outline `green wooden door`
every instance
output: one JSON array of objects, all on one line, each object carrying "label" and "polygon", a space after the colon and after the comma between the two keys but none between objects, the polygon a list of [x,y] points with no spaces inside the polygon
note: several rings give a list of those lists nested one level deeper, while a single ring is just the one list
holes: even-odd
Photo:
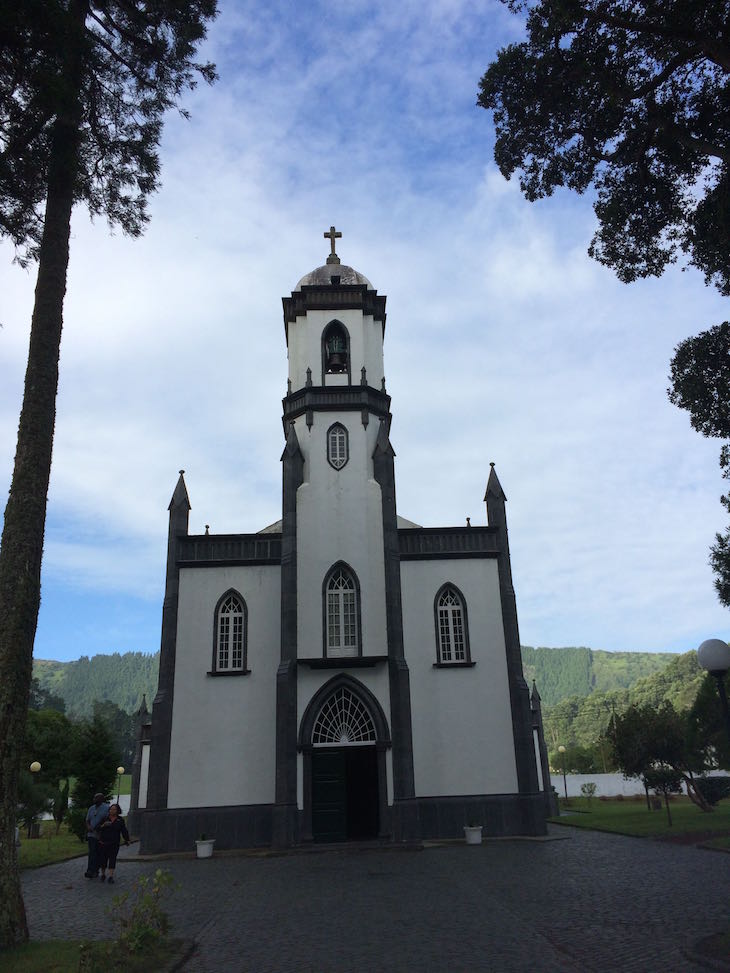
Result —
[{"label": "green wooden door", "polygon": [[315,841],[344,841],[347,837],[347,796],[345,751],[341,749],[319,749],[312,752],[312,833]]}]

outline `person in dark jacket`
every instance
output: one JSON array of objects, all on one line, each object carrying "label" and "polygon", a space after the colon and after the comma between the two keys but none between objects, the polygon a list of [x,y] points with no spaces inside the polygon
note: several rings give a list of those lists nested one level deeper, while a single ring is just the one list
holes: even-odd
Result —
[{"label": "person in dark jacket", "polygon": [[109,816],[98,829],[98,863],[101,870],[100,881],[105,882],[108,868],[108,883],[114,883],[114,871],[121,838],[124,838],[125,845],[129,845],[130,841],[128,831],[121,815],[121,810],[118,804],[111,804],[109,808]]},{"label": "person in dark jacket", "polygon": [[97,842],[98,836],[98,829],[108,816],[109,806],[105,801],[104,793],[98,792],[94,795],[94,803],[89,807],[86,817],[86,825],[88,848],[88,859],[85,877],[93,880],[98,874],[99,870]]}]

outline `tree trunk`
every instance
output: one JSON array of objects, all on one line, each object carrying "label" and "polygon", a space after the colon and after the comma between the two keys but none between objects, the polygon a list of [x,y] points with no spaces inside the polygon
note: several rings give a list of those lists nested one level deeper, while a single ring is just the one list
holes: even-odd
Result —
[{"label": "tree trunk", "polygon": [[29,352],[13,476],[6,509],[0,551],[0,740],[3,744],[0,759],[0,949],[8,948],[29,938],[14,839],[20,755],[22,750],[32,671],[32,654],[40,600],[40,575],[54,429],[62,317],[69,253],[70,222],[78,164],[81,113],[80,92],[84,58],[84,27],[88,6],[85,0],[70,3],[65,61],[59,81],[61,102],[52,133],[48,178],[48,191],[31,328]]},{"label": "tree trunk", "polygon": [[689,799],[704,812],[712,812],[713,808],[706,800],[697,787],[694,779],[691,773],[683,773],[682,775],[685,782]]},{"label": "tree trunk", "polygon": [[665,805],[667,814],[668,824],[669,827],[672,827],[672,819],[670,810],[669,797],[668,791],[665,790],[664,793]]}]

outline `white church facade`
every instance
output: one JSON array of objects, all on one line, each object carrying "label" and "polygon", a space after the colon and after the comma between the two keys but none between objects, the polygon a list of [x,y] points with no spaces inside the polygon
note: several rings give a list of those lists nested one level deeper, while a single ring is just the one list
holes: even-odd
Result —
[{"label": "white church facade", "polygon": [[289,375],[283,406],[282,518],[256,534],[188,534],[189,498],[182,472],[170,503],[168,552],[158,692],[150,715],[144,709],[133,779],[132,822],[144,852],[190,850],[201,832],[216,838],[216,847],[291,846],[308,842],[377,839],[400,842],[461,835],[465,823],[479,822],[487,835],[543,835],[551,796],[537,694],[530,695],[523,676],[502,489],[493,466],[486,485],[486,526],[423,528],[397,515],[389,394],[386,390],[383,351],[387,302],[363,275],[339,261],[332,227],[327,263],[303,277],[283,304]]}]

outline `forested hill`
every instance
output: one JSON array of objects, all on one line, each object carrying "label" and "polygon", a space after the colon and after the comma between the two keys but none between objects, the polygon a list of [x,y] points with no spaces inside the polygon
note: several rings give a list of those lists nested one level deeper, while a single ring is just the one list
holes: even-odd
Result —
[{"label": "forested hill", "polygon": [[604,693],[620,689],[627,689],[639,680],[660,672],[677,656],[669,653],[627,652],[612,652],[581,647],[550,648],[522,646],[521,650],[525,677],[529,686],[535,680],[543,705],[549,707],[569,697],[585,697],[595,692]]},{"label": "forested hill", "polygon": [[86,718],[92,715],[94,701],[110,700],[129,713],[135,712],[140,706],[143,694],[147,694],[147,702],[150,709],[157,689],[159,662],[159,653],[149,654],[130,652],[125,654],[96,655],[92,657],[83,656],[78,660],[67,663],[34,659],[33,677],[37,679],[40,687],[64,699],[68,715]]}]

